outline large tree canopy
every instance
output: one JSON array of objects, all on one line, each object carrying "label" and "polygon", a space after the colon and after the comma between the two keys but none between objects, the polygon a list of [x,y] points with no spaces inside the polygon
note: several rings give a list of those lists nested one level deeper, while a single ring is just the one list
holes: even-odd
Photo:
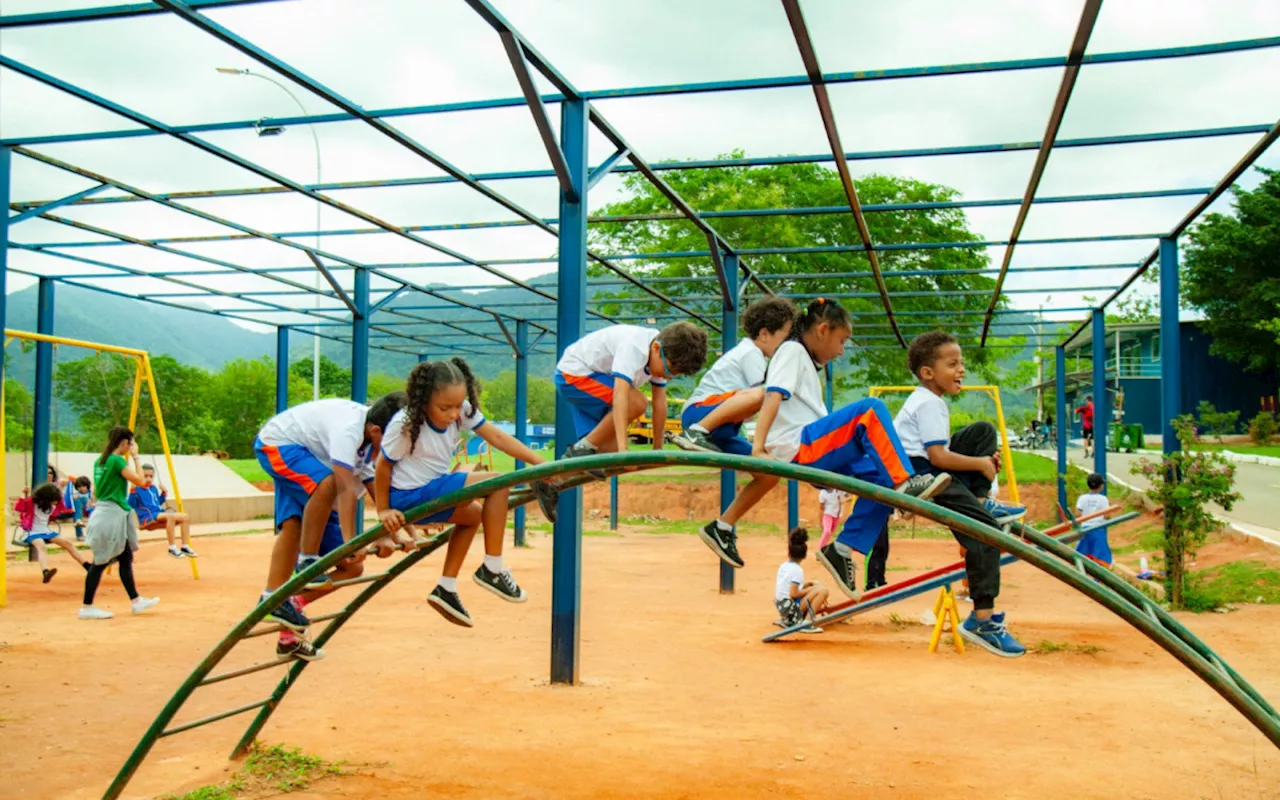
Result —
[{"label": "large tree canopy", "polygon": [[1277,334],[1280,330],[1280,172],[1259,168],[1266,178],[1252,191],[1234,188],[1234,214],[1209,214],[1187,234],[1183,247],[1182,298],[1185,305],[1206,314],[1200,326],[1213,337],[1211,352],[1255,372],[1280,366],[1280,351],[1277,347]]},{"label": "large tree canopy", "polygon": [[[857,278],[798,278],[770,282],[776,293],[795,297],[802,307],[805,295],[857,294],[841,301],[856,316],[851,363],[839,365],[844,384],[900,383],[909,378],[903,352],[892,337],[865,254],[859,252],[752,255],[747,259],[752,269],[767,274],[867,273]],[[957,332],[974,332],[982,317],[953,313],[987,309],[995,280],[974,272],[990,267],[988,257],[980,247],[885,250],[878,255],[884,273],[938,271],[945,273],[886,277],[895,311],[927,311],[936,313],[898,317],[900,325],[926,323]],[[848,206],[837,173],[815,164],[789,164],[776,166],[668,171],[663,178],[699,212],[744,209]],[[945,205],[959,197],[951,188],[900,177],[871,175],[856,182],[862,204],[938,203],[944,207],[867,213],[872,240],[878,245],[930,242],[973,243],[981,239],[969,229],[964,211]],[[798,248],[827,245],[858,245],[860,241],[852,215],[847,212],[713,218],[710,222],[734,248]],[[687,220],[652,220],[596,223],[592,228],[593,245],[602,251],[657,253],[708,249],[706,237]],[[595,212],[604,215],[653,215],[675,211],[668,201],[638,173],[624,181],[630,197]],[[711,258],[642,259],[629,267],[635,274],[648,277],[714,276]],[[662,309],[659,303],[609,304],[605,298],[640,298],[645,296],[629,288],[595,295],[606,313],[653,313]],[[672,296],[718,294],[718,285],[714,280],[655,284]],[[965,352],[971,368],[993,379],[995,358],[973,346]],[[701,304],[709,318],[718,318],[719,302]],[[609,276],[601,267],[591,267],[592,277]],[[905,329],[907,340],[924,328]],[[747,287],[751,295],[760,296],[758,287]]]}]

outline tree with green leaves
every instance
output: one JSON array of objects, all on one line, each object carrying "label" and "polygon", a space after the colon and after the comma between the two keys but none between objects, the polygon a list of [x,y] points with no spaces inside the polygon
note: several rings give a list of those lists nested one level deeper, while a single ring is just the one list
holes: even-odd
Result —
[{"label": "tree with green leaves", "polygon": [[[515,371],[504,371],[490,381],[484,382],[482,389],[481,408],[487,418],[498,420],[514,420],[515,386]],[[530,376],[528,380],[528,412],[529,422],[536,424],[550,424],[554,422],[555,408],[555,390],[552,381],[544,378]]]},{"label": "tree with green leaves", "polygon": [[[776,293],[786,296],[856,294],[860,296],[840,300],[855,316],[851,363],[838,365],[842,385],[897,384],[910,379],[904,353],[893,338],[864,252],[757,254],[747,259],[756,272],[798,276],[769,282]],[[977,334],[982,318],[967,312],[987,309],[995,285],[992,276],[974,274],[991,266],[983,247],[963,247],[884,250],[878,256],[883,272],[909,274],[885,278],[895,311],[930,311],[928,316],[899,316],[899,324],[925,323],[962,334]],[[698,211],[776,208],[805,208],[848,205],[837,173],[816,164],[787,164],[774,166],[668,171],[663,178]],[[981,238],[970,230],[963,209],[945,206],[960,196],[954,189],[897,176],[869,175],[856,182],[862,204],[936,203],[940,207],[868,213],[867,218],[872,240],[878,245],[930,242],[976,243]],[[591,227],[592,245],[606,252],[659,252],[707,250],[707,238],[688,220],[653,218],[675,211],[668,201],[638,173],[624,180],[629,197],[598,210],[596,214],[640,216],[641,221],[598,223]],[[715,218],[711,223],[734,248],[801,248],[819,245],[854,245],[861,242],[850,212]],[[658,258],[638,262],[630,268],[638,276],[707,278],[715,275],[710,257]],[[609,299],[646,297],[630,287],[614,292],[597,292],[593,297],[607,314],[657,314],[664,310],[659,302],[633,304],[609,303]],[[715,280],[662,283],[659,288],[673,296],[719,295]],[[989,381],[997,378],[994,352],[967,347],[965,356],[972,372]],[[690,303],[712,318],[719,318],[719,299]],[[863,272],[854,278],[810,278],[801,274]],[[609,276],[602,267],[590,266],[591,277]],[[910,328],[903,332],[908,340],[926,328]],[[1022,342],[993,337],[989,343]],[[759,297],[759,289],[748,285],[748,291]]]},{"label": "tree with green leaves", "polygon": [[1211,353],[1257,373],[1280,366],[1280,242],[1280,171],[1259,168],[1265,179],[1253,191],[1234,187],[1233,214],[1214,213],[1205,216],[1185,237],[1182,250],[1182,303],[1206,316],[1198,325],[1212,337]]}]

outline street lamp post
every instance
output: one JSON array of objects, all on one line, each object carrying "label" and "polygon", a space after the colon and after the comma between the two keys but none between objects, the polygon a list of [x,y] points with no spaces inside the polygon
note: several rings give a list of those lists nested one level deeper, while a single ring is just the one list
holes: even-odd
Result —
[{"label": "street lamp post", "polygon": [[[296,95],[283,83],[267,75],[244,68],[217,67],[216,71],[220,74],[255,77],[268,82],[285,92],[298,107],[301,115],[305,116],[307,111]],[[313,334],[313,401],[320,398],[320,338]],[[313,140],[315,156],[315,185],[320,185],[322,181],[321,154],[318,136],[314,124],[308,123]],[[321,240],[323,203],[316,201],[315,248],[319,251]],[[275,126],[267,128],[258,127],[258,136],[277,135],[283,131],[282,127]],[[318,271],[313,278],[317,292],[314,301],[316,308],[320,307],[321,276]]]}]

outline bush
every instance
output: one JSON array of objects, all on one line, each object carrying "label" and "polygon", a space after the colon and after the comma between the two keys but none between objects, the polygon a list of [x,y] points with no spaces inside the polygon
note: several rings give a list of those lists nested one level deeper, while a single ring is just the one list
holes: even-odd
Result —
[{"label": "bush", "polygon": [[1204,428],[1214,436],[1220,444],[1226,435],[1234,434],[1238,424],[1240,411],[1218,412],[1213,404],[1207,401],[1201,401],[1197,407],[1197,413],[1200,421]]},{"label": "bush", "polygon": [[1170,422],[1183,449],[1191,449],[1192,445],[1199,441],[1199,436],[1197,422],[1192,414],[1181,414]]},{"label": "bush", "polygon": [[1280,432],[1280,426],[1274,414],[1264,411],[1253,418],[1248,427],[1249,436],[1254,443],[1260,445],[1267,445],[1272,443]]}]

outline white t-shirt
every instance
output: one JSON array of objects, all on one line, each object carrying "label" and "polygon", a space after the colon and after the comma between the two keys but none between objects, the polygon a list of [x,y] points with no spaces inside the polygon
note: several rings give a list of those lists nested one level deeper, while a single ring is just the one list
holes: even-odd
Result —
[{"label": "white t-shirt", "polygon": [[735,391],[757,387],[764,383],[767,367],[767,359],[751,339],[743,339],[728,352],[719,357],[701,380],[687,402],[693,405],[709,397]]},{"label": "white t-shirt", "polygon": [[840,516],[843,502],[849,497],[848,493],[837,490],[829,489],[823,489],[819,491],[818,498],[823,507],[823,514],[836,517]]},{"label": "white t-shirt", "polygon": [[804,583],[804,575],[802,567],[798,563],[788,560],[781,564],[778,570],[775,587],[775,600],[782,600],[791,598],[790,586],[794,584],[798,587],[802,587]]},{"label": "white t-shirt", "polygon": [[768,453],[779,460],[790,461],[799,453],[802,428],[828,415],[819,370],[803,345],[796,341],[788,341],[779,346],[768,366],[765,383],[766,392],[777,392],[783,396],[777,415],[767,434],[765,448]]},{"label": "white t-shirt", "polygon": [[451,471],[452,459],[463,430],[474,431],[486,422],[485,416],[464,400],[459,419],[443,430],[433,427],[429,419],[422,426],[416,443],[409,443],[410,419],[404,408],[396,413],[386,427],[382,441],[383,455],[394,464],[391,482],[393,488],[404,490],[418,488]]},{"label": "white t-shirt", "polygon": [[951,438],[949,408],[945,400],[924,387],[917,386],[893,420],[904,451],[910,456],[927,458],[927,447],[940,444],[947,449]]},{"label": "white t-shirt", "polygon": [[[1104,494],[1091,492],[1079,495],[1076,504],[1077,518],[1105,510],[1110,506],[1109,501]],[[1105,521],[1101,516],[1081,523],[1082,527],[1086,529],[1098,526]]]},{"label": "white t-shirt", "polygon": [[622,378],[638,388],[649,382],[656,386],[666,386],[666,379],[652,377],[649,372],[650,347],[658,335],[659,330],[632,325],[614,325],[593,332],[573,343],[566,349],[556,367],[559,372],[567,375],[584,376],[593,373],[603,373]]},{"label": "white t-shirt", "polygon": [[39,506],[33,504],[33,521],[30,533],[35,534],[43,534],[52,533],[49,523],[50,516],[53,509],[46,511],[42,510]]},{"label": "white t-shirt", "polygon": [[371,478],[375,452],[373,445],[364,443],[364,425],[370,407],[350,400],[333,398],[304,403],[282,412],[268,420],[257,436],[264,444],[272,446],[298,445],[329,466],[339,465],[351,470],[362,480]]}]

